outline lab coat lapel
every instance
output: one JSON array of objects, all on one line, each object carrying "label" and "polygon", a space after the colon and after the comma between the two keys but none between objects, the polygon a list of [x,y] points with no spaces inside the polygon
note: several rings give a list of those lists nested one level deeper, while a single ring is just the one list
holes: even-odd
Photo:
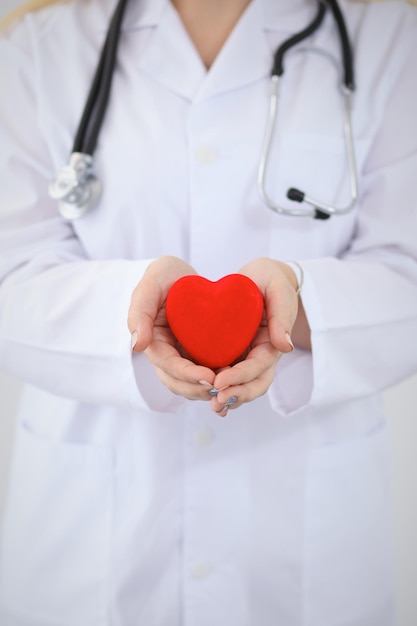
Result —
[{"label": "lab coat lapel", "polygon": [[140,15],[137,9],[125,23],[124,29],[131,30],[148,28],[153,30],[148,44],[142,52],[137,62],[138,69],[177,94],[191,101],[203,100],[225,92],[240,88],[267,77],[270,71],[274,49],[269,40],[269,33],[282,33],[282,39],[304,27],[314,12],[315,3],[308,0],[294,0],[288,4],[286,0],[252,0],[223,47],[209,71],[204,66],[176,11],[169,0],[155,0],[155,5],[145,3],[145,8]]},{"label": "lab coat lapel", "polygon": [[183,25],[180,18],[171,3],[167,1],[160,18],[158,25],[154,28],[147,45],[137,62],[137,66],[140,71],[146,74],[153,80],[158,82],[172,91],[188,100],[193,99],[206,75],[206,70]]},{"label": "lab coat lapel", "polygon": [[268,76],[271,65],[271,52],[265,34],[263,20],[264,13],[262,0],[252,0],[227,40],[208,73],[197,95],[197,99],[201,100],[243,87]]},{"label": "lab coat lapel", "polygon": [[223,47],[201,86],[195,99],[202,100],[229,91],[244,87],[259,80],[263,80],[270,75],[277,41],[280,43],[291,35],[305,27],[316,11],[316,2],[312,0],[252,0]]},{"label": "lab coat lapel", "polygon": [[[157,26],[161,19],[161,15],[164,10],[168,0],[133,0],[127,3],[121,27],[122,33]],[[98,31],[105,33],[109,27],[111,18],[117,6],[117,0],[99,0],[101,2],[91,3],[91,11],[94,11],[93,16]]]},{"label": "lab coat lapel", "polygon": [[264,33],[262,0],[253,0],[241,18],[209,71],[205,67],[174,8],[167,2],[158,25],[154,30],[148,45],[138,60],[138,68],[171,90],[189,100],[200,100],[247,85],[268,75],[271,62],[271,53]]},{"label": "lab coat lapel", "polygon": [[290,36],[304,28],[314,16],[316,9],[316,2],[312,0],[252,0],[223,47],[207,75],[196,96],[195,100],[202,100],[229,91],[235,90],[268,77],[272,67],[276,45],[281,43]]},{"label": "lab coat lapel", "polygon": [[[206,70],[191,41],[179,17],[170,0],[136,0],[129,3],[126,9],[121,29],[124,37],[134,38],[138,33],[147,35],[147,42],[140,50],[134,61],[137,70],[188,100],[192,100],[199,88],[206,75]],[[99,31],[106,32],[114,9],[114,0],[103,0],[103,4],[95,17]]]}]

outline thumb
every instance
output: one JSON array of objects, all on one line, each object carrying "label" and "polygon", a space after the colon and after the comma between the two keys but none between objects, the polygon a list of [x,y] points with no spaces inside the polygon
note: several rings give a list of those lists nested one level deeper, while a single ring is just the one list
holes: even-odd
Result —
[{"label": "thumb", "polygon": [[158,314],[163,304],[163,294],[157,282],[153,280],[145,274],[134,290],[132,294],[128,317],[128,327],[132,336],[132,350],[136,352],[142,352],[148,347],[152,340],[154,324]]},{"label": "thumb", "polygon": [[268,328],[271,344],[278,350],[283,353],[287,353],[294,350],[294,345],[291,337],[291,333],[297,314],[297,299],[292,289],[287,290],[283,289],[278,292],[272,288],[267,290],[265,297],[265,305]]},{"label": "thumb", "polygon": [[137,352],[143,352],[150,344],[152,340],[153,332],[153,324],[149,317],[144,316],[140,315],[137,321],[136,328],[131,334],[131,347],[132,351]]},{"label": "thumb", "polygon": [[283,353],[290,352],[295,349],[290,335],[297,316],[298,306],[297,290],[298,286],[297,278],[291,267],[283,262],[267,258],[261,258],[253,261],[242,268],[241,272],[252,278],[259,288],[264,298],[265,312],[268,327],[269,339],[274,348]]}]

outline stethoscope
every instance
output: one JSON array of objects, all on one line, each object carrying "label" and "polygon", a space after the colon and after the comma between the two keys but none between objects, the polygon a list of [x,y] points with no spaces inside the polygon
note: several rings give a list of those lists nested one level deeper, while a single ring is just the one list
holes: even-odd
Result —
[{"label": "stethoscope", "polygon": [[[352,52],[344,19],[336,0],[318,0],[318,13],[311,23],[304,29],[286,40],[276,51],[271,72],[271,93],[268,120],[258,169],[257,184],[260,196],[266,205],[277,213],[285,215],[313,217],[317,219],[326,219],[333,215],[344,215],[355,206],[358,194],[357,174],[354,151],[351,118],[351,100],[354,87]],[[287,198],[304,206],[286,208],[276,205],[266,192],[266,177],[268,169],[270,150],[277,119],[279,88],[279,81],[284,72],[283,58],[287,51],[313,34],[320,27],[328,6],[331,8],[338,30],[341,43],[344,72],[342,90],[344,114],[344,130],[350,186],[350,201],[346,206],[336,207],[313,198],[297,188],[291,187],[287,192]],[[78,219],[96,207],[101,196],[102,186],[94,171],[93,155],[109,99],[123,15],[128,0],[120,0],[112,17],[85,107],[76,133],[69,164],[60,170],[49,186],[49,195],[58,202],[60,214],[67,220]]]}]

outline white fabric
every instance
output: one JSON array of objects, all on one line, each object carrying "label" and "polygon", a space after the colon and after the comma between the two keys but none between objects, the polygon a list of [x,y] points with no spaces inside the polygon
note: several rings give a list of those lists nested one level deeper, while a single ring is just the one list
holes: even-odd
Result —
[{"label": "white fabric", "polygon": [[[316,5],[306,0],[253,0],[208,73],[167,0],[133,1],[127,10],[111,97],[97,149],[96,166],[105,188],[98,210],[72,225],[62,220],[47,193],[48,180],[67,160],[114,2],[104,1],[64,3],[30,16],[0,40],[1,96],[0,367],[27,382],[20,412],[10,494],[4,523],[0,570],[0,623],[5,626],[202,626],[234,624],[240,626],[389,626],[393,616],[389,491],[385,431],[378,392],[415,371],[417,310],[417,219],[415,185],[417,166],[417,128],[414,121],[417,86],[416,9],[402,4],[342,4],[354,45],[357,74],[353,118],[360,183],[359,206],[350,214],[324,221],[277,216],[263,205],[256,192],[256,171],[266,123],[271,57],[277,45],[309,22]],[[132,357],[126,321],[131,292],[151,260],[163,254],[179,255],[209,279],[217,279],[259,256],[298,260],[305,273],[302,298],[312,331],[313,354],[297,350],[281,359],[269,394],[220,420],[201,402],[187,402],[164,389],[143,354]],[[288,54],[280,99],[279,122],[268,174],[268,192],[284,205],[286,188],[296,186],[321,199],[343,205],[348,197],[341,100],[335,72],[327,57],[313,52]],[[339,58],[341,49],[329,15],[311,43]]]}]

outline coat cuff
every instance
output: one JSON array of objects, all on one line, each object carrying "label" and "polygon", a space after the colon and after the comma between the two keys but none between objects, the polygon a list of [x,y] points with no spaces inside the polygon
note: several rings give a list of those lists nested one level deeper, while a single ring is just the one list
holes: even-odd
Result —
[{"label": "coat cuff", "polygon": [[395,270],[383,263],[368,259],[362,260],[323,258],[303,261],[304,281],[302,300],[311,331],[312,352],[305,352],[299,349],[283,356],[277,368],[276,377],[269,391],[270,402],[274,410],[283,415],[294,414],[307,406],[322,407],[343,403],[356,398],[368,396],[378,393],[413,374],[417,366],[417,355],[409,340],[417,331],[417,308],[416,287],[417,277],[408,276],[406,263],[400,272],[399,259]]}]

